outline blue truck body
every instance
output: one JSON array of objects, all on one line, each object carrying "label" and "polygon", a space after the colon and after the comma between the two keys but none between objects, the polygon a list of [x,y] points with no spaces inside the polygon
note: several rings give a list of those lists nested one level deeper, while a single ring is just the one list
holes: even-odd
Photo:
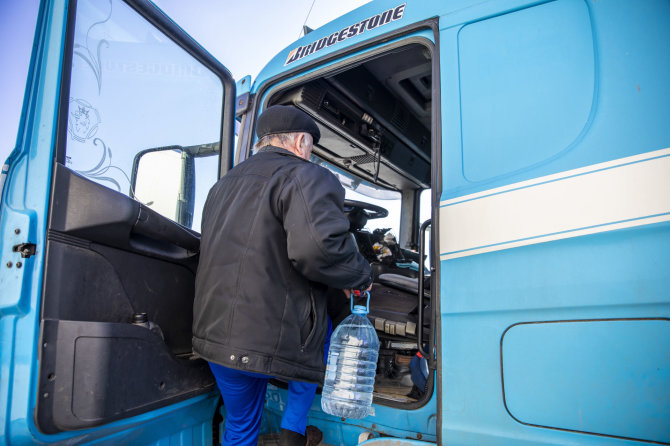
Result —
[{"label": "blue truck body", "polygon": [[[431,366],[427,390],[419,399],[379,389],[370,415],[362,420],[341,420],[321,412],[318,394],[308,420],[323,431],[325,444],[670,444],[670,1],[635,2],[619,0],[373,1],[302,37],[274,57],[254,80],[234,83],[228,71],[148,0],[45,0],[41,3],[17,144],[2,170],[0,222],[0,424],[3,444],[209,444],[218,438],[225,413],[208,371],[190,353],[190,307],[199,241],[199,212],[208,188],[231,167],[252,155],[255,117],[276,102],[301,107],[317,120],[324,136],[315,156],[362,183],[400,195],[399,245],[424,251],[432,266],[419,277],[419,324],[412,338],[408,319],[385,319],[377,327],[390,343],[406,343],[394,355],[425,349]],[[277,432],[287,390],[277,381],[268,388],[262,434]],[[132,312],[146,312],[164,331],[160,335],[127,322]],[[421,231],[419,193],[427,190],[430,238]],[[164,205],[151,195],[171,188],[170,178],[179,178],[173,201]],[[143,156],[161,163],[158,174],[145,182]]]}]

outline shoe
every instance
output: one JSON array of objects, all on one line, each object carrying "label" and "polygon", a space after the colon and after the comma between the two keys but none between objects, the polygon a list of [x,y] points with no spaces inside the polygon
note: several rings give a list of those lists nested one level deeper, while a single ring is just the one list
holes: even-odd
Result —
[{"label": "shoe", "polygon": [[306,446],[307,437],[291,430],[284,429],[282,428],[280,432],[279,441],[279,446]]},{"label": "shoe", "polygon": [[323,438],[323,433],[316,427],[311,425],[306,427],[306,446],[316,446],[322,442]]},{"label": "shoe", "polygon": [[279,438],[279,446],[316,446],[321,443],[323,436],[322,432],[314,426],[307,426],[305,435],[304,436],[296,432],[282,428]]},{"label": "shoe", "polygon": [[409,394],[407,396],[416,400],[420,399],[424,396],[425,392],[421,391],[416,385],[413,385],[411,390]]}]

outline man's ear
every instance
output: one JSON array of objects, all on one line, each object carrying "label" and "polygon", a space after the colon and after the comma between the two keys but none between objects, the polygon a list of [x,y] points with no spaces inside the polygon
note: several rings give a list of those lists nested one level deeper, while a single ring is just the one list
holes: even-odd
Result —
[{"label": "man's ear", "polygon": [[296,137],[294,141],[295,145],[295,147],[302,157],[305,158],[307,151],[308,148],[306,143],[305,142],[305,134],[301,132]]},{"label": "man's ear", "polygon": [[303,137],[302,133],[296,132],[293,141],[294,148],[298,150],[299,153],[302,153],[301,146],[302,148],[302,141]]}]

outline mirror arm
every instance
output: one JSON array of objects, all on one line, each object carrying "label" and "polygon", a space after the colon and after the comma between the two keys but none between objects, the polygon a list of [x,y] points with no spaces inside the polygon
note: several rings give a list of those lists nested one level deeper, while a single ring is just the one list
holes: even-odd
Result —
[{"label": "mirror arm", "polygon": [[183,150],[182,155],[182,176],[180,185],[178,206],[177,207],[177,214],[178,222],[184,226],[190,227],[193,221],[195,188],[195,164],[194,157],[189,153]]},{"label": "mirror arm", "polygon": [[213,142],[215,143],[210,143],[183,147],[183,151],[189,155],[196,158],[201,157],[205,157],[214,155],[218,155],[220,151],[220,142]]}]

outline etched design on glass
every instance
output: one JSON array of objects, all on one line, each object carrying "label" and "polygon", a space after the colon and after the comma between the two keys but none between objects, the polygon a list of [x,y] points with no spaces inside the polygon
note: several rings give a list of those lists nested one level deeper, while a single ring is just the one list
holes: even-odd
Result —
[{"label": "etched design on glass", "polygon": [[89,27],[86,34],[85,45],[74,43],[74,54],[82,58],[89,66],[92,70],[96,78],[99,94],[101,90],[102,80],[102,71],[101,52],[102,46],[109,47],[108,40],[102,39],[99,41],[95,50],[95,54],[91,51],[89,39],[89,35],[92,29],[109,21],[112,14],[112,2],[109,0],[109,13],[105,19],[94,23]]},{"label": "etched design on glass", "polygon": [[[72,139],[81,143],[85,143],[96,135],[101,121],[100,114],[97,109],[85,100],[71,97],[69,105],[68,131]],[[109,48],[109,42],[105,39],[100,39],[92,51],[90,35],[93,29],[104,24],[112,18],[112,0],[108,0],[109,10],[105,18],[90,25],[87,30],[84,44],[75,43],[73,53],[81,58],[91,70],[95,77],[98,89],[98,96],[101,92],[102,82],[102,64],[101,51],[103,47]],[[118,180],[106,174],[111,170],[118,170],[130,185],[130,179],[124,170],[117,166],[112,165],[112,151],[100,137],[92,139],[93,145],[101,150],[101,155],[96,164],[93,168],[84,170],[73,169],[78,173],[101,182],[107,182],[113,184],[117,191],[122,191]]]},{"label": "etched design on glass", "polygon": [[75,140],[82,143],[91,138],[97,133],[98,127],[101,121],[99,112],[89,103],[82,99],[70,98],[69,105],[68,131],[71,137]]},{"label": "etched design on glass", "polygon": [[130,179],[124,170],[112,164],[112,150],[99,138],[93,138],[93,145],[97,147],[99,145],[101,146],[102,152],[99,162],[92,169],[84,170],[75,170],[77,173],[94,178],[99,181],[103,181],[112,183],[116,187],[117,191],[121,191],[121,186],[114,178],[105,175],[111,170],[117,170],[122,173],[122,174],[130,185]]}]

